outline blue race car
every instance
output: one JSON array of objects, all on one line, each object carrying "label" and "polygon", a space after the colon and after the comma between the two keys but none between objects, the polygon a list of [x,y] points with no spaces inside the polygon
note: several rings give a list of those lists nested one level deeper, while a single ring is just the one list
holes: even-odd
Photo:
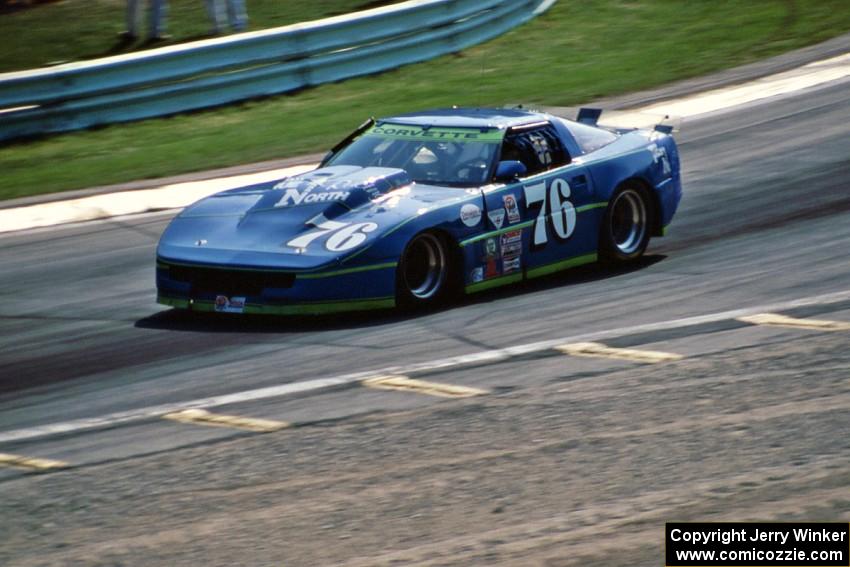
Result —
[{"label": "blue race car", "polygon": [[669,126],[660,125],[650,130],[605,129],[598,126],[599,110],[582,109],[576,122],[538,111],[483,109],[448,109],[370,120],[331,150],[316,170],[277,181],[222,192],[195,203],[179,214],[162,235],[157,252],[158,302],[181,309],[252,314],[310,314],[431,304],[462,292],[469,294],[597,261],[631,262],[643,255],[650,237],[663,235],[681,198],[679,156]]}]

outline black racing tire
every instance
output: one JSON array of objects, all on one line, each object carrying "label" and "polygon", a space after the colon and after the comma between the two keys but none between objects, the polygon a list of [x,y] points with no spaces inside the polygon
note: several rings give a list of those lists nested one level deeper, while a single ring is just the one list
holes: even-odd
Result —
[{"label": "black racing tire", "polygon": [[445,302],[456,295],[457,287],[456,275],[457,259],[448,238],[436,232],[427,231],[418,234],[412,238],[405,248],[398,265],[396,283],[398,306],[404,309],[431,307]]},{"label": "black racing tire", "polygon": [[640,183],[628,182],[618,188],[610,200],[600,228],[599,245],[600,261],[611,264],[621,264],[635,261],[642,257],[648,245],[651,236],[654,210],[646,190]]}]

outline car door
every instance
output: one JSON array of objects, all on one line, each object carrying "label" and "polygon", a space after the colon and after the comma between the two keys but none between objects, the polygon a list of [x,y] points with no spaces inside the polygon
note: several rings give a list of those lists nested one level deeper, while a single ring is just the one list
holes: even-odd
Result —
[{"label": "car door", "polygon": [[484,192],[489,221],[498,232],[497,246],[489,243],[489,251],[493,253],[487,265],[488,272],[487,277],[523,273],[529,278],[584,262],[595,252],[598,235],[598,222],[595,215],[581,214],[594,202],[592,180],[586,168],[578,163],[573,163],[564,143],[556,129],[549,122],[509,129],[503,142],[500,161],[521,161],[528,171],[514,181]]}]

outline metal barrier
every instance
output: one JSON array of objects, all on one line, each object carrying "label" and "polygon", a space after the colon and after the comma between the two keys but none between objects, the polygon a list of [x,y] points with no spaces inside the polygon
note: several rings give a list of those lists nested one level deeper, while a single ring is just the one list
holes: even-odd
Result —
[{"label": "metal barrier", "polygon": [[455,52],[497,36],[531,19],[552,5],[555,0],[413,0],[391,6],[318,21],[157,49],[150,51],[37,70],[0,74],[0,140],[87,128],[91,126],[157,117],[280,93],[377,72]]}]

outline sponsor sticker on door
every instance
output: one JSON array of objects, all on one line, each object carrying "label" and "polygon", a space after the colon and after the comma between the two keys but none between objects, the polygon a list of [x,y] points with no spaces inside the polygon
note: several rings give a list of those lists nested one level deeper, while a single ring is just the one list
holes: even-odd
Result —
[{"label": "sponsor sticker on door", "polygon": [[507,258],[503,260],[503,274],[507,274],[513,272],[521,270],[521,260],[519,256],[514,258],[508,259]]},{"label": "sponsor sticker on door", "polygon": [[246,301],[245,297],[229,297],[222,295],[217,295],[214,308],[216,312],[227,313],[244,313]]},{"label": "sponsor sticker on door", "polygon": [[520,221],[520,214],[518,204],[516,198],[512,193],[507,195],[503,196],[503,200],[509,223],[513,224]]},{"label": "sponsor sticker on door", "polygon": [[478,206],[468,203],[463,205],[460,212],[460,217],[465,226],[472,227],[476,226],[481,222],[482,212]]},{"label": "sponsor sticker on door", "polygon": [[504,223],[506,212],[504,208],[500,208],[488,212],[488,216],[491,222],[496,229],[501,229]]}]

